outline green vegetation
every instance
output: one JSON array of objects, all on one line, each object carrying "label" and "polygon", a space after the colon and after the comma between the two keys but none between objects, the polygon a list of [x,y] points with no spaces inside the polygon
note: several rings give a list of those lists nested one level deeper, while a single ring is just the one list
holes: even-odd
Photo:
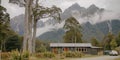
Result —
[{"label": "green vegetation", "polygon": [[107,33],[109,34],[105,36],[102,43],[104,44],[102,44],[105,50],[107,50],[116,49],[114,48],[118,46],[117,45],[115,37],[112,33]]},{"label": "green vegetation", "polygon": [[68,18],[65,22],[64,28],[66,31],[66,32],[63,38],[64,38],[64,42],[69,43],[81,43],[82,41],[82,37],[81,30],[80,32],[81,27],[79,23],[74,17],[72,17]]},{"label": "green vegetation", "polygon": [[18,36],[18,34],[17,34],[11,29],[10,24],[10,19],[9,15],[6,11],[6,8],[5,8],[0,5],[0,44],[1,48],[0,49],[3,51],[10,51],[14,49],[19,49],[20,51],[21,45],[21,38],[22,37]]},{"label": "green vegetation", "polygon": [[100,44],[98,40],[96,38],[92,38],[91,40],[91,44],[94,46],[100,46]]},{"label": "green vegetation", "polygon": [[69,51],[67,52],[63,52],[63,54],[62,55],[66,57],[68,57],[79,58],[85,55],[81,52],[76,52],[78,51],[75,52]]}]

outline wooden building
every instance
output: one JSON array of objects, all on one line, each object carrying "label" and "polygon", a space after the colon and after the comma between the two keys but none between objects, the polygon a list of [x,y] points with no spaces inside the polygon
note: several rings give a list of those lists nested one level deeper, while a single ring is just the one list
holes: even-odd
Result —
[{"label": "wooden building", "polygon": [[98,52],[102,51],[102,47],[96,47],[91,45],[91,43],[50,43],[50,45],[51,51],[55,53],[59,53],[67,51],[78,51],[82,52],[86,54],[90,54],[97,55],[98,53]]}]

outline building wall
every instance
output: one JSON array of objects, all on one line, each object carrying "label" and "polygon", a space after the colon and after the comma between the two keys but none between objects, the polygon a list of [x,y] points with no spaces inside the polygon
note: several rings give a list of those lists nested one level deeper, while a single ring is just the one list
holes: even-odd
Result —
[{"label": "building wall", "polygon": [[98,49],[94,48],[86,47],[75,47],[77,48],[73,47],[53,47],[52,46],[51,51],[55,53],[60,53],[70,51],[79,51],[84,53],[87,54],[97,55],[98,53],[99,52],[103,49],[96,48]]}]

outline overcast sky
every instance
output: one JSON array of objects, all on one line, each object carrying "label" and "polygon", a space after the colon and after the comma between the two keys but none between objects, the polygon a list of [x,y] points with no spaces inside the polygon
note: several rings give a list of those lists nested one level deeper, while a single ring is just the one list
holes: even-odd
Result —
[{"label": "overcast sky", "polygon": [[[86,7],[88,7],[92,4],[94,4],[99,7],[101,8],[105,8],[105,9],[114,11],[115,12],[119,12],[120,14],[120,0],[43,0],[42,5],[46,6],[50,6],[55,5],[61,8],[63,11],[70,6],[75,3],[78,3],[80,6],[88,8]],[[8,0],[2,0],[2,5],[7,8],[8,12],[9,13],[11,18],[13,17],[24,13],[24,8],[20,8],[19,6],[12,4],[8,4]]]}]

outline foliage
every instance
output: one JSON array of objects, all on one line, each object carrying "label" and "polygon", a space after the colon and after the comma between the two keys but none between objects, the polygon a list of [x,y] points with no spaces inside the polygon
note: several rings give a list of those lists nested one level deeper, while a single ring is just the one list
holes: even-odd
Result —
[{"label": "foliage", "polygon": [[78,58],[83,56],[84,54],[81,52],[76,52],[78,51],[75,52],[70,51],[66,52],[63,52],[63,55],[66,57],[77,57]]},{"label": "foliage", "polygon": [[29,54],[30,55],[28,51],[24,52],[22,54],[23,59],[24,58],[29,58]]},{"label": "foliage", "polygon": [[13,51],[11,52],[12,60],[20,60],[21,58],[20,54],[18,50]]},{"label": "foliage", "polygon": [[12,60],[26,60],[24,59],[28,60],[29,58],[29,52],[25,52],[21,53],[17,50],[14,50],[11,52]]},{"label": "foliage", "polygon": [[42,53],[37,53],[36,52],[35,57],[39,58],[43,58],[44,56],[44,54]]},{"label": "foliage", "polygon": [[9,23],[10,21],[9,15],[6,11],[6,8],[5,8],[0,5],[0,41],[1,49],[4,50],[5,50],[5,45],[6,39],[11,32],[9,24],[10,25]]},{"label": "foliage", "polygon": [[64,29],[66,30],[66,34],[64,36],[64,42],[69,43],[73,43],[74,42],[78,43],[82,42],[82,35],[80,31],[81,26],[80,25],[78,21],[73,17],[68,18],[65,22]]},{"label": "foliage", "polygon": [[96,38],[92,38],[91,40],[91,44],[94,46],[100,46],[99,42]]},{"label": "foliage", "polygon": [[1,55],[1,59],[6,59],[10,58],[10,53],[6,52],[2,52]]},{"label": "foliage", "polygon": [[[16,48],[20,49],[20,41],[19,43],[20,40],[17,34],[11,29],[10,24],[10,19],[9,14],[5,11],[7,11],[6,8],[5,8],[0,5],[0,44],[1,48],[0,49],[3,51],[7,51],[5,50],[10,51],[12,49],[16,49]],[[14,41],[13,42],[13,40],[14,40]],[[16,42],[15,43],[15,41],[16,41]]]},{"label": "foliage", "polygon": [[51,58],[55,57],[55,54],[51,52],[44,52],[40,53],[36,53],[35,56],[38,58]]},{"label": "foliage", "polygon": [[51,52],[47,52],[43,53],[43,54],[45,58],[50,58],[55,57],[55,54]]},{"label": "foliage", "polygon": [[103,46],[105,50],[111,50],[111,46],[110,43],[114,38],[115,40],[115,36],[111,33],[107,33],[109,34],[105,36],[102,43],[103,43]]},{"label": "foliage", "polygon": [[117,47],[118,46],[120,46],[120,31],[118,35],[116,38]]},{"label": "foliage", "polygon": [[22,43],[21,37],[18,36],[18,35],[14,35],[9,37],[8,38],[5,44],[6,48],[6,51],[9,51],[17,49],[20,51]]},{"label": "foliage", "polygon": [[113,40],[110,42],[111,49],[115,49],[117,47],[117,43],[116,43],[115,39],[111,39]]}]

